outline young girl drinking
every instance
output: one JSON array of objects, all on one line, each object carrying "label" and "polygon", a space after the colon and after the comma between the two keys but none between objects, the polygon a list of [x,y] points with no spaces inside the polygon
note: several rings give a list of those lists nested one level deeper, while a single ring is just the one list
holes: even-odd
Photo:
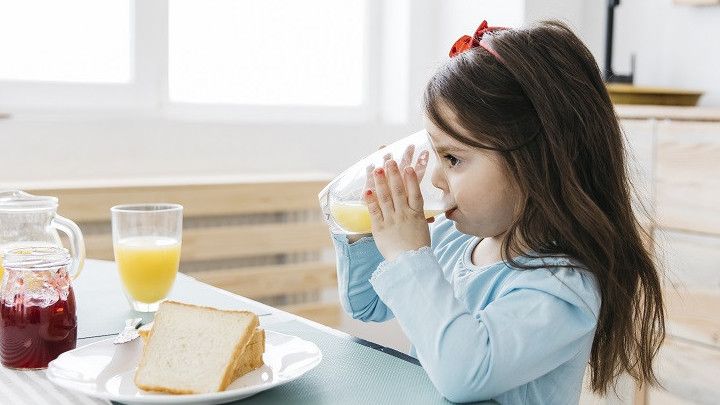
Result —
[{"label": "young girl drinking", "polygon": [[433,184],[442,190],[452,207],[429,227],[424,216],[417,172],[390,160],[372,173],[373,187],[364,193],[371,217],[372,237],[353,238],[333,235],[337,255],[339,288],[344,309],[357,320],[382,322],[395,317],[412,344],[411,354],[419,360],[438,391],[450,401],[462,402],[492,399],[504,404],[577,404],[587,363],[593,391],[605,394],[621,373],[627,373],[640,383],[656,382],[651,363],[665,335],[659,274],[643,242],[632,210],[622,134],[598,68],[588,48],[563,24],[549,21],[528,29],[489,28],[484,21],[473,37],[466,36],[455,42],[448,61],[431,78],[425,92],[426,126],[441,164],[431,175]]}]

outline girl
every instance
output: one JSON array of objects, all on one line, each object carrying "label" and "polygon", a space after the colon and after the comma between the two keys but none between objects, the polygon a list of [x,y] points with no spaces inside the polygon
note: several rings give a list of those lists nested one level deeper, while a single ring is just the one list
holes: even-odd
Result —
[{"label": "girl", "polygon": [[372,236],[357,240],[334,234],[337,255],[339,288],[344,309],[358,320],[381,322],[395,317],[412,344],[411,354],[418,359],[440,393],[453,402],[494,399],[501,403],[577,404],[586,365],[590,364],[592,390],[604,394],[625,371],[640,383],[655,383],[651,362],[665,336],[659,274],[643,242],[631,206],[622,134],[594,58],[581,41],[563,24],[549,21],[528,29],[489,28],[484,21],[473,37],[464,36],[452,47],[451,57],[431,78],[425,92],[426,126],[443,167],[432,172],[432,180],[454,206],[429,227],[424,217],[417,172],[390,160],[372,173],[375,186],[364,193],[371,216]]}]

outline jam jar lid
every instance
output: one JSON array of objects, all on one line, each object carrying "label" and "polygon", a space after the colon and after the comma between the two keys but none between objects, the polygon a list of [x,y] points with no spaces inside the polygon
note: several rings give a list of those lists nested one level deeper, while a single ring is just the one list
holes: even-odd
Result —
[{"label": "jam jar lid", "polygon": [[34,247],[30,246],[26,247],[17,248],[6,251],[4,256],[3,267],[10,270],[45,270],[66,266],[71,262],[71,257],[67,249],[61,247],[47,246],[40,246]]}]

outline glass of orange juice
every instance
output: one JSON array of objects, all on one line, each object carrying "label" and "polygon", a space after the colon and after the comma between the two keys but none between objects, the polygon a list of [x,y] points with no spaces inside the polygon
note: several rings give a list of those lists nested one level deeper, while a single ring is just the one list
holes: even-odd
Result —
[{"label": "glass of orange juice", "polygon": [[119,205],[111,208],[114,254],[125,295],[133,309],[140,312],[155,312],[159,305],[168,295],[174,283],[178,270],[181,250],[183,207],[177,204],[141,204]]},{"label": "glass of orange juice", "polygon": [[[334,203],[330,205],[330,211],[335,222],[346,232],[359,233],[371,233],[371,222],[369,210],[366,204],[360,201],[347,201]],[[444,212],[444,210],[438,209],[425,209],[424,214],[426,219],[434,217]]]}]

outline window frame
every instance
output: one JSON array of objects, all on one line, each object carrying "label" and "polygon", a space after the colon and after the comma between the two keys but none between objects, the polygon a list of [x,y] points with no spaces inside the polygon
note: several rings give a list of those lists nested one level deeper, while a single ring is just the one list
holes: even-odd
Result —
[{"label": "window frame", "polygon": [[66,115],[96,113],[140,115],[164,119],[186,121],[239,122],[285,122],[292,121],[326,123],[346,122],[368,122],[379,114],[379,104],[380,70],[382,14],[380,0],[367,0],[363,71],[363,93],[361,105],[355,106],[252,105],[191,103],[172,102],[169,98],[168,77],[168,0],[156,0],[148,1],[130,0],[131,30],[131,80],[127,83],[108,84],[98,83],[73,83],[0,80],[0,104],[4,112],[13,114],[58,113]]}]

